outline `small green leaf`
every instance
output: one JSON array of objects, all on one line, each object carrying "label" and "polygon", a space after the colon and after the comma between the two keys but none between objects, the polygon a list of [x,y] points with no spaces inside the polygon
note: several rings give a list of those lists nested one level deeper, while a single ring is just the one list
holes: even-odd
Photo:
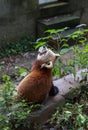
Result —
[{"label": "small green leaf", "polygon": [[57,30],[55,29],[48,29],[50,30],[46,30],[45,33],[54,34],[58,33],[57,32]]},{"label": "small green leaf", "polygon": [[42,46],[46,44],[46,42],[36,42],[35,49],[37,49]]},{"label": "small green leaf", "polygon": [[70,51],[71,50],[73,50],[73,47],[69,47],[71,48],[65,48],[60,51],[61,56],[62,55]]},{"label": "small green leaf", "polygon": [[62,45],[62,47],[69,47],[69,45],[65,43],[65,44]]}]

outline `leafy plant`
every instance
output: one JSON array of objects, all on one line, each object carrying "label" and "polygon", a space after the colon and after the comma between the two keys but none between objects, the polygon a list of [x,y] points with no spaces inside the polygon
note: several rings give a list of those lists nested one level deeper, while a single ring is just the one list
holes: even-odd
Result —
[{"label": "leafy plant", "polygon": [[0,90],[0,129],[3,130],[12,130],[21,129],[21,127],[25,128],[29,128],[30,126],[30,120],[29,122],[28,118],[31,112],[40,108],[42,106],[38,104],[34,105],[33,104],[29,107],[25,100],[23,100],[20,102],[16,101],[16,88],[11,81],[10,77],[6,75],[3,75],[3,82],[5,83]]},{"label": "leafy plant", "polygon": [[[61,43],[62,45],[62,42],[65,42],[66,44],[67,39],[66,41],[67,37],[66,39],[64,38],[65,39],[61,38],[61,34],[66,30],[69,28],[67,27],[64,28],[60,29],[50,29],[45,31],[44,34],[45,32],[45,37],[44,37],[37,39],[37,41],[35,43],[35,49],[39,48],[41,46],[45,45],[49,46],[49,44],[48,44],[51,38],[52,40],[55,39],[56,41],[56,43],[58,47],[59,50],[61,46],[62,47]],[[65,44],[64,45],[65,47]],[[50,47],[51,47],[51,46],[50,45]]]}]

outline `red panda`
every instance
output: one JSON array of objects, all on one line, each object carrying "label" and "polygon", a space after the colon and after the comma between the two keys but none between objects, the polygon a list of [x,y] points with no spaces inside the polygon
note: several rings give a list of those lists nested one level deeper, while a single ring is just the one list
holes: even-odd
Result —
[{"label": "red panda", "polygon": [[19,93],[21,97],[29,102],[39,102],[43,101],[47,93],[49,93],[50,90],[52,86],[52,69],[48,69],[44,67],[45,68],[41,68],[41,62],[37,60],[36,60],[32,67],[31,72],[31,73],[26,76],[20,83],[18,87],[18,95]]},{"label": "red panda", "polygon": [[38,57],[37,59],[32,66],[31,71],[19,84],[18,89],[17,91],[19,96],[21,99],[25,99],[28,102],[36,103],[41,102],[45,99],[46,95],[50,92],[50,95],[56,95],[58,91],[59,90],[55,87],[54,86],[52,82],[52,63],[51,61],[47,62],[50,64],[45,63],[45,61],[43,62],[42,60],[38,60]]}]

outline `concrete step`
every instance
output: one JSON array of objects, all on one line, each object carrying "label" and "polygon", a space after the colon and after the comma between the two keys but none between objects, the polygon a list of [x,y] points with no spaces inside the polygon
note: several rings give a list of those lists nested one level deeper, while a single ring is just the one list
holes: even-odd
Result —
[{"label": "concrete step", "polygon": [[40,7],[40,18],[44,18],[51,17],[61,14],[68,12],[68,4],[69,6],[68,2],[53,2],[55,3],[51,3],[41,6]]},{"label": "concrete step", "polygon": [[52,17],[48,19],[46,19],[38,20],[37,28],[38,27],[37,29],[38,37],[40,37],[44,35],[44,31],[50,29],[57,29],[65,27],[69,27],[73,28],[80,23],[80,18],[78,16],[74,16],[67,14],[69,15],[64,15],[60,16]]},{"label": "concrete step", "polygon": [[47,4],[52,2],[56,2],[58,0],[39,0],[39,4],[41,5],[42,4]]}]

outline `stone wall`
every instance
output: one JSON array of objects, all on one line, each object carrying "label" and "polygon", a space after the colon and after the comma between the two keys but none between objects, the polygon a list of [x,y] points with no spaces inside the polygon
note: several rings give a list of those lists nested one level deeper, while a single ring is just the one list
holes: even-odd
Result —
[{"label": "stone wall", "polygon": [[23,36],[29,35],[30,37],[35,35],[36,18],[38,14],[38,0],[0,0],[0,44],[4,41],[14,40],[18,39]]},{"label": "stone wall", "polygon": [[70,5],[69,8],[70,6],[70,11],[71,11],[80,15],[80,22],[82,23],[86,23],[88,26],[88,0],[68,0]]}]

